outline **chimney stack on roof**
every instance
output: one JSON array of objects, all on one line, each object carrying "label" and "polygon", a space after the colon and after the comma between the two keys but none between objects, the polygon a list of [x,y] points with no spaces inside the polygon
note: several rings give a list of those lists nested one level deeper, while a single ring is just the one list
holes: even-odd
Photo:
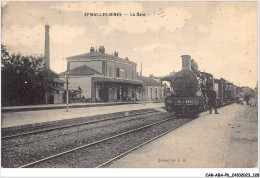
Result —
[{"label": "chimney stack on roof", "polygon": [[99,52],[103,54],[105,53],[105,50],[104,46],[100,46],[99,48]]},{"label": "chimney stack on roof", "polygon": [[115,51],[114,54],[115,57],[118,57],[118,52]]},{"label": "chimney stack on roof", "polygon": [[129,58],[127,57],[124,58],[127,60],[129,60]]},{"label": "chimney stack on roof", "polygon": [[94,52],[95,51],[94,47],[91,47],[90,50],[90,52]]}]

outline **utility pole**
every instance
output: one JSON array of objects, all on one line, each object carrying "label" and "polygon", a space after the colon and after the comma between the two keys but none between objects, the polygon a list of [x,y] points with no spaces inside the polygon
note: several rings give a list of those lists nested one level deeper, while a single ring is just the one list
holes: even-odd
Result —
[{"label": "utility pole", "polygon": [[68,113],[69,101],[69,92],[68,88],[70,75],[69,71],[67,70],[65,73],[65,77],[67,86],[65,87],[67,87],[66,98],[66,110]]}]

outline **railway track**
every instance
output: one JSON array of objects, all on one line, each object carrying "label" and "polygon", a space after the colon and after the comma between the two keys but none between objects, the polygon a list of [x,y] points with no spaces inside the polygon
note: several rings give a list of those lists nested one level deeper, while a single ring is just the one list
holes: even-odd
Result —
[{"label": "railway track", "polygon": [[[14,139],[18,137],[19,138],[22,136],[37,134],[46,132],[47,133],[51,131],[58,131],[64,129],[71,128],[79,126],[83,126],[88,125],[101,123],[107,121],[115,121],[120,119],[124,119],[121,121],[121,120],[118,122],[126,122],[136,120],[143,118],[148,114],[154,114],[159,113],[159,111],[153,110],[151,111],[142,112],[138,113],[130,114],[126,116],[122,116],[112,117],[105,119],[98,120],[80,123],[68,125],[66,126],[57,127],[48,129],[44,129],[35,131],[28,133],[24,133],[11,136],[7,137],[6,138]],[[55,136],[47,136],[41,137],[41,136],[33,140],[29,141],[28,142],[27,138],[25,142],[22,142],[22,141],[17,144],[12,144],[7,146],[3,146],[7,144],[3,144],[2,143],[2,150],[10,149],[9,148],[21,146],[30,144],[34,142],[37,142],[49,139],[56,137],[65,136],[72,133],[65,134],[60,132],[59,133],[54,135]],[[77,130],[73,133],[77,132],[80,132],[80,130]],[[3,141],[6,139],[3,139],[2,142],[3,143]],[[142,116],[140,117],[136,117],[137,116]],[[132,118],[130,117],[134,117],[135,118]],[[57,129],[54,128],[59,128]]]},{"label": "railway track", "polygon": [[[42,134],[23,137],[19,136],[12,139],[5,139],[4,144],[5,145],[17,143],[20,145],[13,145],[9,148],[3,148],[3,142],[2,143],[2,160],[11,160],[6,162],[2,162],[2,167],[67,167],[104,167],[114,160],[126,154],[175,129],[180,126],[178,122],[182,120],[174,117],[168,113],[165,113],[152,110],[154,111],[143,112],[130,114],[126,116],[122,116],[112,117],[96,121],[85,123],[88,126],[79,126],[84,123],[72,124],[76,126],[68,129],[61,129],[51,132],[41,132]],[[29,142],[20,144],[21,141],[27,141],[33,140],[31,144]],[[112,146],[111,151],[105,150],[111,146]],[[64,158],[68,159],[64,161],[59,161]],[[79,156],[76,160],[74,154]],[[87,154],[90,158],[84,158]],[[62,137],[56,137],[57,134]],[[106,154],[101,157],[100,154]],[[119,153],[112,153],[116,151]],[[67,165],[62,166],[63,163]],[[123,120],[118,120],[120,118]],[[52,130],[52,128],[47,130]]]},{"label": "railway track", "polygon": [[[124,135],[135,132],[140,130],[145,129],[152,126],[157,125],[164,122],[174,119],[176,117],[171,117],[166,119],[165,119],[161,121],[156,122],[151,124],[134,129],[129,131],[125,132],[112,136],[105,138],[101,140],[84,145],[77,147],[74,148],[57,154],[41,159],[24,165],[19,166],[19,168],[25,168],[33,166],[35,166],[40,163],[51,160],[66,154],[79,150],[85,148],[89,148],[87,147],[93,146],[100,143],[113,139]],[[115,159],[114,157],[113,159],[101,164],[102,165],[100,165],[96,167],[101,167],[107,164],[117,158],[118,158],[118,155]],[[120,157],[126,154],[131,151],[127,151],[125,154],[121,154]],[[171,131],[168,131],[163,134],[159,135],[161,136]],[[159,136],[151,140],[148,141],[151,141],[159,137]],[[139,147],[145,144],[146,144],[146,142],[142,144]],[[135,149],[138,148],[137,146]]]},{"label": "railway track", "polygon": [[156,136],[149,140],[142,143],[137,146],[134,146],[136,147],[130,149],[125,152],[118,155],[102,163],[95,167],[96,168],[100,168],[104,167],[108,165],[114,161],[122,157],[135,150],[155,140],[163,136],[172,131],[176,129],[176,128],[169,130],[157,136]]},{"label": "railway track", "polygon": [[120,119],[128,117],[137,116],[152,113],[157,113],[160,111],[153,110],[155,111],[142,112],[140,113],[130,114],[126,116],[121,116],[113,117],[105,119],[98,120],[94,121],[89,121],[78,123],[67,125],[55,127],[51,128],[35,130],[36,131],[31,131],[17,134],[2,136],[1,139],[3,140],[18,137],[29,135],[38,134],[43,132],[47,132],[55,130],[64,129],[72,127],[80,126],[85,125],[97,123],[106,121]]}]

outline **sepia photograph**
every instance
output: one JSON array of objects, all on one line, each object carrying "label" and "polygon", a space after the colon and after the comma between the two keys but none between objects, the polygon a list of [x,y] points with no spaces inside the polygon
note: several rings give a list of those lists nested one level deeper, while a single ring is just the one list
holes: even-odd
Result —
[{"label": "sepia photograph", "polygon": [[[31,175],[44,176],[71,176],[73,171],[77,170],[87,176],[85,171],[93,171],[90,175],[102,177],[115,175],[116,170],[125,170],[121,176],[142,176],[136,169],[110,169],[114,168],[149,168],[142,172],[143,176],[159,176],[246,177],[259,177],[258,158],[258,1],[73,1],[1,1],[1,169],[4,176],[20,177],[19,171],[27,170]],[[49,172],[39,168],[87,168],[89,169],[53,169]],[[96,174],[96,170],[109,171],[102,175]],[[39,169],[5,169],[7,168],[37,168]],[[36,174],[35,170],[39,170],[42,174]],[[162,176],[163,169],[157,168],[167,168]],[[107,168],[94,170],[89,168]],[[242,168],[240,169],[224,169],[222,168]],[[53,174],[59,170],[62,174]]]}]

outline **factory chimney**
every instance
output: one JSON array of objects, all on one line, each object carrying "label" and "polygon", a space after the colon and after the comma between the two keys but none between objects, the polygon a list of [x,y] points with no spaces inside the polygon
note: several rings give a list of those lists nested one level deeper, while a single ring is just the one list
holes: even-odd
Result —
[{"label": "factory chimney", "polygon": [[191,70],[191,56],[189,55],[184,55],[180,56],[182,57],[182,70]]},{"label": "factory chimney", "polygon": [[142,76],[142,62],[141,65],[140,76]]},{"label": "factory chimney", "polygon": [[49,25],[45,25],[45,42],[44,57],[44,61],[46,65],[47,69],[50,69],[50,51],[49,36]]}]

